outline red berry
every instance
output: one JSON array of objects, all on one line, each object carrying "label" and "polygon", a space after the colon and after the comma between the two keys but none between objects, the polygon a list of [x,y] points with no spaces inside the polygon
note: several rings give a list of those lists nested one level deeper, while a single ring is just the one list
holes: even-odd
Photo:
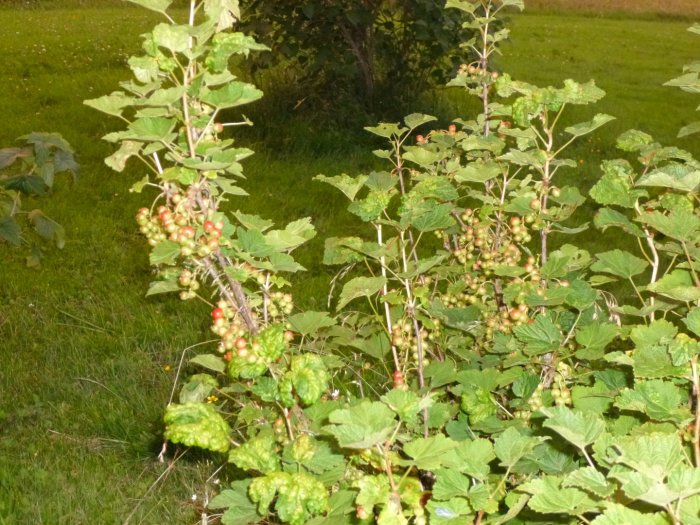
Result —
[{"label": "red berry", "polygon": [[204,230],[206,233],[210,233],[216,230],[215,223],[209,220],[208,220],[204,222],[203,226]]},{"label": "red berry", "polygon": [[235,345],[239,350],[247,347],[247,342],[245,338],[241,337],[236,340]]},{"label": "red berry", "polygon": [[425,137],[422,135],[417,135],[416,139],[417,143],[422,144],[424,144],[426,141]]},{"label": "red berry", "polygon": [[284,332],[284,337],[285,341],[289,343],[290,342],[294,339],[294,334],[293,332],[288,330]]},{"label": "red berry", "polygon": [[224,360],[228,362],[231,361],[232,357],[232,353],[231,351],[227,351],[224,356]]},{"label": "red berry", "polygon": [[448,132],[451,134],[455,134],[457,132],[457,128],[455,124],[450,124],[448,128]]},{"label": "red berry", "polygon": [[356,515],[358,519],[362,520],[366,520],[369,516],[368,512],[367,511],[363,506],[359,505],[356,508]]},{"label": "red berry", "polygon": [[222,308],[215,308],[212,312],[212,317],[214,320],[219,319],[224,317],[224,312]]}]

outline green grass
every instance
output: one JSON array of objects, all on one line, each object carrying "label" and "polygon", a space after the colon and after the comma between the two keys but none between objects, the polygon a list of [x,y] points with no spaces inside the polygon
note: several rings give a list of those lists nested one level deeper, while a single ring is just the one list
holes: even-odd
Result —
[{"label": "green grass", "polygon": [[[127,188],[142,175],[136,167],[124,175],[111,172],[102,162],[111,147],[98,139],[119,126],[119,121],[104,117],[82,105],[82,100],[111,92],[128,76],[124,58],[139,50],[138,35],[152,26],[156,17],[138,9],[86,7],[77,0],[74,9],[60,9],[48,1],[52,9],[0,9],[0,27],[7,28],[0,49],[3,58],[0,144],[10,145],[15,137],[33,130],[61,132],[75,148],[83,170],[78,184],[60,181],[53,196],[40,205],[67,228],[68,242],[64,251],[52,251],[40,271],[25,269],[21,252],[0,251],[0,347],[3,358],[0,380],[0,524],[29,523],[61,524],[122,523],[134,512],[129,523],[191,524],[198,521],[190,496],[201,492],[214,466],[184,457],[160,484],[148,490],[169,465],[155,461],[161,444],[161,416],[174,376],[163,367],[176,365],[184,348],[207,339],[207,307],[170,297],[144,299],[150,273],[145,246],[136,231],[133,215],[149,196],[130,194]],[[558,84],[568,76],[582,81],[593,77],[609,96],[593,110],[572,112],[571,120],[589,118],[593,112],[608,112],[619,119],[571,153],[583,162],[581,171],[569,177],[584,188],[594,183],[600,159],[618,156],[612,145],[617,133],[633,126],[653,133],[660,141],[674,143],[700,154],[698,139],[675,140],[676,129],[696,118],[697,98],[662,85],[699,53],[700,41],[685,31],[687,21],[608,19],[534,14],[513,17],[513,40],[500,64],[515,77],[541,84]],[[342,197],[330,187],[310,181],[318,173],[356,172],[377,165],[369,152],[372,142],[353,129],[319,128],[291,115],[294,101],[274,107],[280,118],[263,105],[250,109],[257,128],[240,131],[240,140],[259,151],[246,165],[250,198],[231,205],[283,222],[310,215],[320,234],[298,257],[310,271],[295,281],[297,302],[304,307],[323,308],[331,274],[319,262],[324,238],[341,232],[360,232],[362,227],[348,217]],[[476,108],[453,93],[437,96],[439,112],[470,118]],[[617,240],[592,233],[600,248]],[[426,99],[424,111],[436,110],[434,99]]]}]

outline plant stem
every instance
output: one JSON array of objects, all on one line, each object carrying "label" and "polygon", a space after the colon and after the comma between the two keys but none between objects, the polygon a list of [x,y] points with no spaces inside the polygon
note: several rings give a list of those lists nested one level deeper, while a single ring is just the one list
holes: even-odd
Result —
[{"label": "plant stem", "polygon": [[694,456],[696,468],[700,468],[700,379],[698,373],[698,357],[696,354],[692,359],[691,363],[693,390],[693,394],[695,405],[695,416],[693,440]]},{"label": "plant stem", "polygon": [[[392,331],[393,325],[391,315],[390,306],[388,302],[384,301],[385,316],[392,354],[394,360],[395,370],[399,371],[401,368],[399,357],[396,347],[393,343],[392,336]],[[385,283],[382,289],[382,294],[385,298],[388,294],[388,285],[386,282],[387,275],[386,266],[386,260],[385,255],[382,254],[380,258],[381,272],[385,280]],[[377,232],[377,241],[379,246],[383,248],[383,232],[381,223],[375,225]]]},{"label": "plant stem", "polygon": [[700,287],[700,278],[699,278],[694,265],[686,243],[685,241],[681,241],[682,246],[692,273],[696,287]]},{"label": "plant stem", "polygon": [[[653,236],[646,226],[643,226],[646,242],[650,249],[652,254],[652,259],[650,262],[652,266],[652,274],[650,280],[650,284],[655,283],[658,277],[658,273],[660,265],[660,260],[657,249],[656,249]],[[635,207],[637,214],[641,216],[641,212],[638,201],[636,202]],[[655,319],[655,312],[650,312],[650,319],[653,323]],[[649,302],[652,307],[655,302],[655,298],[651,295]]]},{"label": "plant stem", "polygon": [[592,460],[592,459],[588,453],[585,449],[585,447],[581,447],[580,449],[588,463],[590,467],[595,468],[595,464]]},{"label": "plant stem", "polygon": [[[424,357],[423,341],[421,332],[421,328],[415,314],[415,302],[412,291],[410,280],[406,277],[403,281],[407,296],[407,300],[406,309],[412,321],[416,343],[417,353],[417,369],[419,382],[419,386],[422,390],[425,386],[424,373],[424,367],[423,363]],[[401,251],[403,268],[404,272],[408,271],[406,251],[406,245],[403,230],[400,234],[401,240]],[[424,437],[428,437],[429,433],[428,424],[428,417],[427,408],[423,409]]]}]

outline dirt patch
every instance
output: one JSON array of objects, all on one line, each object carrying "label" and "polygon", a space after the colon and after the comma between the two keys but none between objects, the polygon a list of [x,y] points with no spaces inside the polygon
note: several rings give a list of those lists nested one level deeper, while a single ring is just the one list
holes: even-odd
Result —
[{"label": "dirt patch", "polygon": [[700,0],[526,0],[526,9],[531,10],[572,10],[607,13],[613,12],[620,13],[653,14],[690,17],[700,17]]}]

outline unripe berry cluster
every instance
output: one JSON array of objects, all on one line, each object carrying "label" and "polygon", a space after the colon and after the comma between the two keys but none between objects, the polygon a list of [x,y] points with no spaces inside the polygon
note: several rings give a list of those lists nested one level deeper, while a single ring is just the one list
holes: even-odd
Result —
[{"label": "unripe berry cluster", "polygon": [[185,268],[180,273],[178,280],[178,284],[185,289],[180,292],[180,298],[183,300],[193,299],[200,287],[200,283],[197,279],[197,275],[189,269]]},{"label": "unripe berry cluster", "polygon": [[271,318],[276,319],[281,319],[291,314],[294,308],[292,295],[288,293],[278,292],[274,292],[269,294],[270,301],[268,305],[268,313]]},{"label": "unripe berry cluster", "polygon": [[468,75],[471,79],[483,82],[484,80],[491,81],[495,81],[500,77],[499,73],[494,71],[490,72],[478,66],[471,64],[461,64],[459,68],[459,74],[464,75]]},{"label": "unripe berry cluster", "polygon": [[557,365],[556,370],[556,374],[554,379],[554,383],[551,389],[552,397],[557,406],[563,406],[570,405],[572,401],[571,392],[567,385],[567,381],[570,377],[572,372],[571,367],[561,360]]},{"label": "unripe berry cluster", "polygon": [[[166,206],[159,206],[156,215],[152,215],[147,208],[140,209],[136,216],[136,220],[140,227],[140,232],[147,237],[149,245],[154,246],[167,239],[176,242],[181,245],[180,252],[183,257],[188,257],[195,254],[200,257],[205,257],[218,250],[224,224],[220,221],[203,220],[201,225],[192,222],[188,216],[175,212]],[[199,237],[196,236],[199,230]]]},{"label": "unripe berry cluster", "polygon": [[219,353],[225,353],[230,361],[230,356],[228,352],[237,351],[248,347],[248,343],[245,338],[248,331],[245,324],[237,313],[237,310],[224,300],[217,302],[217,307],[212,310],[212,324],[211,328],[212,332],[222,338],[218,348]]},{"label": "unripe berry cluster", "polygon": [[[412,358],[412,363],[417,364],[419,356],[418,353],[418,346],[415,335],[414,327],[411,321],[407,320],[400,320],[392,326],[391,343],[399,350]],[[431,350],[428,341],[433,340],[435,336],[431,339],[432,331],[430,335],[425,327],[420,327],[420,334],[424,359],[423,360],[423,366],[427,366],[430,362],[425,356]],[[439,324],[436,331],[439,336]]]}]

